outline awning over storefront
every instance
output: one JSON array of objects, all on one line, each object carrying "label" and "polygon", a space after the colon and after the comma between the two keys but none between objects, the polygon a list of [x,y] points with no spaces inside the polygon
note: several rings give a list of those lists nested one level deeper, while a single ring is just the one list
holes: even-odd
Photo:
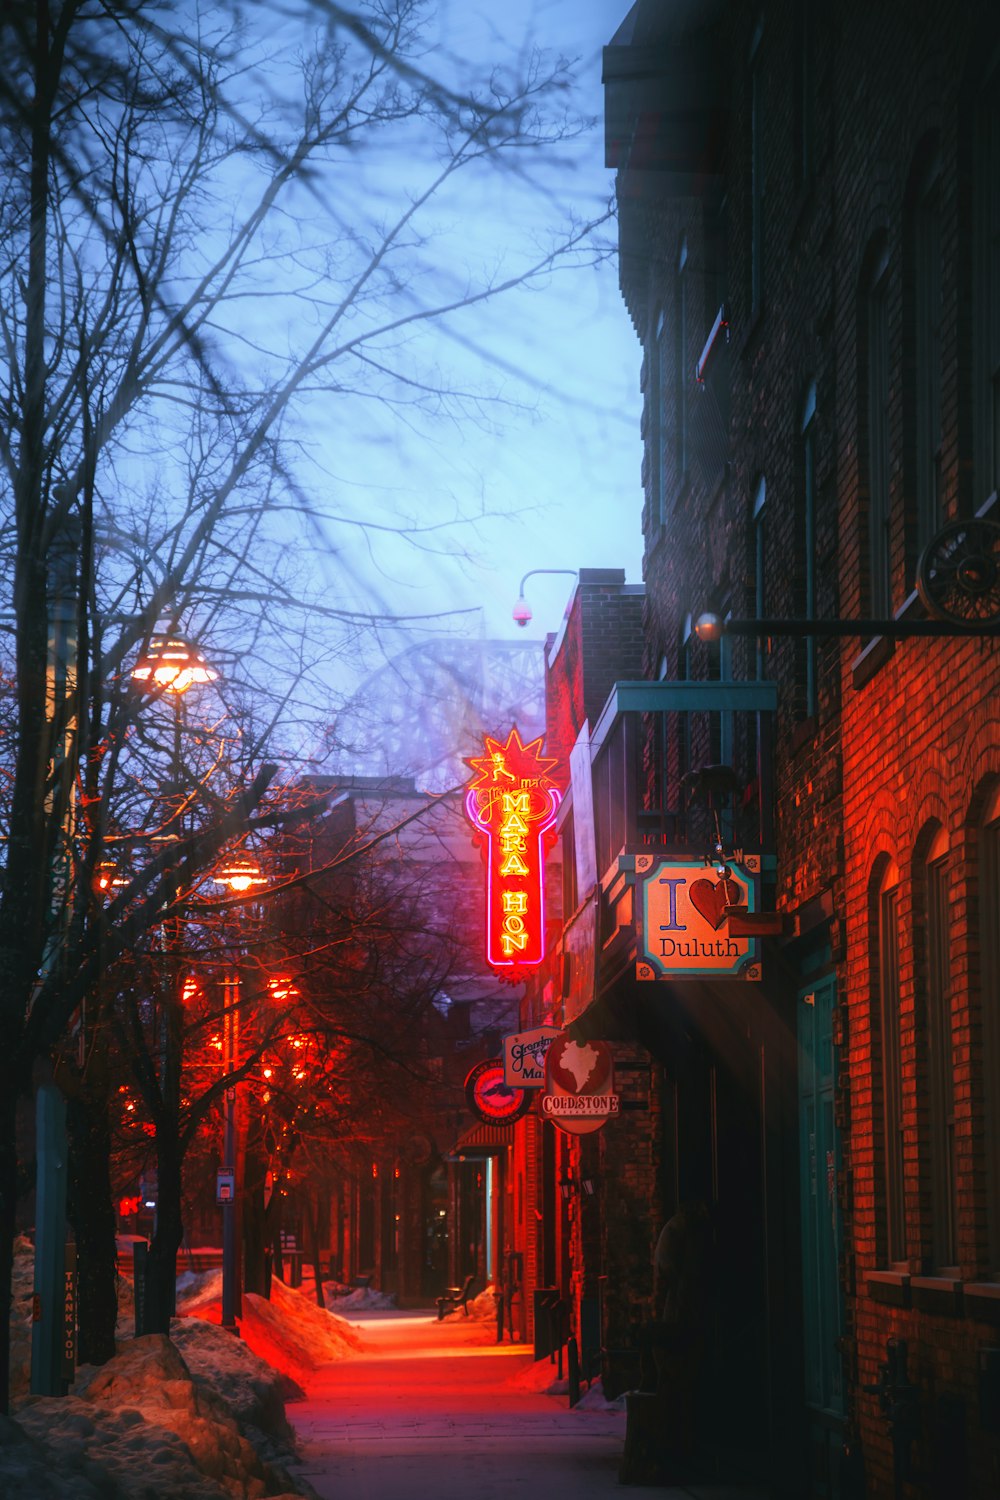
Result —
[{"label": "awning over storefront", "polygon": [[461,1135],[449,1152],[445,1154],[445,1160],[453,1161],[470,1160],[480,1160],[500,1154],[513,1142],[513,1126],[476,1123]]}]

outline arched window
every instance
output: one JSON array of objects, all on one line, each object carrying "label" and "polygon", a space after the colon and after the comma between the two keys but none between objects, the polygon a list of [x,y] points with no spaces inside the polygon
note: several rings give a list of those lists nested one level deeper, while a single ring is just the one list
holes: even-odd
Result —
[{"label": "arched window", "polygon": [[867,592],[870,611],[875,618],[888,618],[891,605],[889,526],[890,522],[889,493],[889,333],[887,300],[889,263],[887,240],[881,235],[869,253],[867,275],[863,282],[859,305],[862,345],[861,377],[862,391],[861,425],[864,436],[866,499],[864,519],[867,536]]},{"label": "arched window", "polygon": [[688,254],[686,238],[680,243],[675,274],[675,326],[674,361],[676,432],[676,482],[679,489],[685,483],[689,468],[689,388],[693,377],[689,357]]},{"label": "arched window", "polygon": [[974,379],[973,418],[975,448],[975,503],[977,508],[1000,489],[1000,96],[1000,66],[994,68],[982,90],[975,137],[975,195],[973,225],[973,375]]},{"label": "arched window", "polygon": [[755,315],[762,306],[765,289],[765,263],[764,256],[765,226],[765,179],[763,137],[764,128],[762,47],[763,21],[761,16],[755,27],[749,54],[750,150],[750,293],[751,314]]},{"label": "arched window", "polygon": [[906,1245],[904,1199],[904,1137],[903,1132],[900,1003],[900,888],[898,868],[892,860],[883,859],[874,872],[870,889],[872,1021],[878,1040],[881,1104],[880,1118],[876,1121],[879,1148],[876,1159],[882,1171],[875,1184],[878,1224],[878,1244],[881,1258],[890,1266],[906,1262]]},{"label": "arched window", "polygon": [[924,1039],[928,1108],[924,1156],[929,1178],[930,1238],[930,1263],[934,1269],[954,1269],[958,1261],[955,1184],[954,1056],[953,1051],[951,1001],[950,885],[948,840],[940,825],[931,824],[920,841],[921,855],[916,868],[918,951],[920,955],[919,976],[925,1007]]},{"label": "arched window", "polygon": [[[678,780],[691,769],[691,714],[679,712],[676,716],[677,732],[677,754]],[[679,635],[677,661],[677,680],[686,681],[691,680],[691,652],[693,636],[693,625],[691,613],[686,613]]]},{"label": "arched window", "polygon": [[[797,611],[804,621],[816,618],[816,415],[817,407],[815,382],[810,382],[800,411],[799,424],[800,442],[796,536],[796,551]],[[816,680],[816,637],[808,636],[797,643],[796,672],[800,716],[805,719],[814,717],[817,707]]]},{"label": "arched window", "polygon": [[940,154],[934,149],[916,184],[911,223],[913,277],[914,437],[916,524],[916,549],[918,554],[942,524],[942,492],[941,459],[942,429],[941,330],[942,312],[940,166]]},{"label": "arched window", "polygon": [[[766,480],[762,474],[758,479],[755,487],[752,506],[754,560],[755,618],[760,620],[768,617],[767,603],[766,504]],[[756,649],[756,676],[763,679],[765,663],[765,643],[758,638]]]},{"label": "arched window", "polygon": [[998,785],[988,802],[979,829],[979,884],[978,919],[980,958],[980,992],[983,1044],[983,1090],[985,1110],[985,1153],[987,1180],[988,1248],[990,1269],[1000,1272],[1000,789]]},{"label": "arched window", "polygon": [[657,530],[663,525],[665,510],[664,496],[666,484],[664,402],[665,397],[664,344],[665,319],[663,309],[659,308],[652,323],[653,337],[647,352],[646,425],[647,479],[647,501],[648,532],[652,542],[655,538]]}]

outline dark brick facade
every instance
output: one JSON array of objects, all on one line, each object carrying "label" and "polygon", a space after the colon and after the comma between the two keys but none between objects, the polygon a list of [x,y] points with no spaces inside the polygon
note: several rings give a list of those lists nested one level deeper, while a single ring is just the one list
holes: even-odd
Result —
[{"label": "dark brick facade", "polygon": [[[986,513],[995,497],[996,455],[987,456],[991,366],[983,320],[998,319],[997,206],[1000,13],[994,4],[728,3],[657,5],[639,0],[605,54],[609,164],[617,168],[623,294],[641,342],[644,401],[645,675],[662,679],[767,676],[779,685],[774,757],[776,900],[786,931],[767,956],[763,1003],[795,1041],[816,982],[835,984],[833,1105],[840,1138],[827,1166],[839,1218],[839,1271],[841,1388],[835,1400],[811,1400],[808,1338],[791,1373],[806,1431],[799,1491],[786,1476],[784,1493],[893,1495],[893,1448],[886,1416],[873,1392],[890,1337],[907,1340],[914,1438],[896,1436],[904,1496],[988,1497],[1000,1492],[998,1204],[988,1185],[1000,1175],[1000,998],[995,960],[996,870],[987,851],[1000,773],[1000,665],[992,640],[732,636],[723,656],[691,635],[691,618],[707,607],[736,617],[804,620],[923,614],[913,584],[919,547],[945,523]],[[670,725],[647,753],[647,794],[717,754],[718,732],[708,717]],[[811,1284],[787,1216],[808,1213],[793,1191],[785,1205],[791,1315]],[[790,1111],[780,1149],[809,1192],[809,1133]],[[735,727],[728,757],[749,783],[758,747],[751,727]],[[942,1264],[942,1193],[954,1203],[954,1259]],[[929,882],[944,880],[941,912],[929,916]],[[950,1187],[942,1188],[941,1154],[950,1152]],[[782,1104],[804,1099],[802,1074]],[[707,346],[720,308],[727,327]]]}]

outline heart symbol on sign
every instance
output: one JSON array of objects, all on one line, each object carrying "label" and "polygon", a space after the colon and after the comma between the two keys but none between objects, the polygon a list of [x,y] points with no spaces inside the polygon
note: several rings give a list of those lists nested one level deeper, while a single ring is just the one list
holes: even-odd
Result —
[{"label": "heart symbol on sign", "polygon": [[715,884],[705,877],[691,883],[689,897],[692,905],[699,914],[716,931],[727,918],[726,908],[739,904],[741,892],[736,882],[726,877]]}]

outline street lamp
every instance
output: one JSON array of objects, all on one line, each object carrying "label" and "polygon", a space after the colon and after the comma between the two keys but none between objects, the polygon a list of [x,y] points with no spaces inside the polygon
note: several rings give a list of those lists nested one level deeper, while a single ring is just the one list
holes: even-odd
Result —
[{"label": "street lamp", "polygon": [[207,664],[202,654],[189,642],[177,634],[153,634],[145,652],[136,663],[130,674],[132,681],[153,691],[160,690],[172,695],[182,695],[195,683],[205,683],[217,680],[219,674]]},{"label": "street lamp", "polygon": [[[129,674],[134,688],[152,696],[167,695],[173,706],[174,727],[171,772],[177,811],[170,814],[171,822],[176,816],[177,826],[170,838],[181,836],[185,802],[182,790],[182,720],[184,695],[193,685],[203,685],[217,680],[219,673],[207,663],[201,652],[186,639],[172,630],[154,633]],[[160,1064],[160,1091],[167,1118],[179,1119],[182,1054],[181,989],[179,975],[171,972],[170,979],[178,981],[176,989],[171,985],[163,1019]],[[165,949],[179,953],[179,942],[171,942],[171,936],[179,936],[181,918],[175,914],[167,919],[163,931]],[[165,1259],[158,1240],[163,1223],[158,1213],[153,1239],[153,1252],[161,1262]],[[176,1249],[170,1246],[166,1252],[176,1266]],[[169,1204],[170,1216],[179,1214],[180,1205]],[[168,1312],[174,1312],[172,1295]]]},{"label": "street lamp", "polygon": [[[234,1185],[232,1193],[221,1201],[223,1220],[223,1252],[222,1327],[238,1335],[236,1319],[242,1312],[237,1259],[238,1250],[236,1141],[236,1086],[232,1084],[225,1089],[224,1110],[223,1172]],[[232,1074],[239,1065],[240,975],[238,968],[224,979],[223,1038],[223,1074]],[[256,860],[247,851],[240,851],[228,858],[212,877],[216,883],[227,887],[236,895],[267,883]]]},{"label": "street lamp", "polygon": [[577,570],[565,569],[543,569],[532,569],[524,575],[520,584],[518,598],[513,608],[512,617],[519,627],[526,627],[532,618],[532,612],[525,598],[525,584],[530,577],[542,574],[547,575],[561,575],[577,577]]}]

